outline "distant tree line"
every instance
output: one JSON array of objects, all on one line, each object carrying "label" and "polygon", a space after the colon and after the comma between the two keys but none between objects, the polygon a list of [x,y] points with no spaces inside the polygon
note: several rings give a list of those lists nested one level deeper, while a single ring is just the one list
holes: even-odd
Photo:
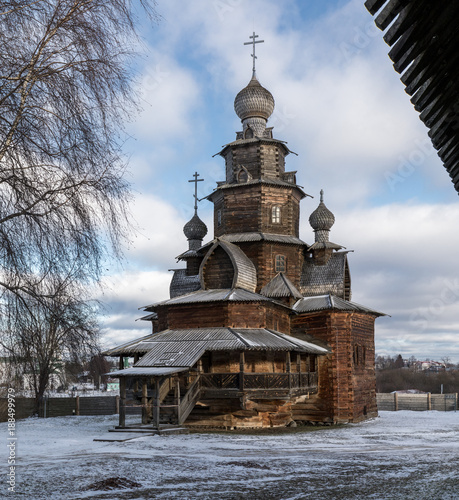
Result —
[{"label": "distant tree line", "polygon": [[455,364],[451,363],[449,358],[443,358],[441,361],[442,367],[437,371],[420,368],[420,363],[414,356],[404,361],[401,355],[395,356],[377,356],[376,361],[376,391],[382,393],[389,393],[394,391],[411,390],[417,390],[422,392],[441,393],[443,385],[443,393],[459,393],[459,364]]}]

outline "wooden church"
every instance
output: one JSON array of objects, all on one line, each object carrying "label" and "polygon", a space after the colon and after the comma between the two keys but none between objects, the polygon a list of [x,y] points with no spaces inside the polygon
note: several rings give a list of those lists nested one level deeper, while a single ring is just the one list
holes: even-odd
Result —
[{"label": "wooden church", "polygon": [[[374,329],[375,319],[383,314],[351,302],[351,282],[347,253],[342,246],[330,241],[329,234],[335,220],[333,213],[325,206],[322,192],[319,204],[309,218],[314,234],[314,243],[308,245],[299,236],[300,201],[308,195],[296,183],[296,172],[286,171],[285,161],[290,152],[285,142],[275,138],[267,122],[274,109],[274,97],[257,80],[254,63],[253,75],[248,85],[236,95],[234,108],[242,123],[242,131],[218,153],[225,161],[226,177],[207,198],[214,204],[214,238],[204,245],[207,228],[197,214],[197,193],[195,189],[195,214],[184,228],[189,248],[179,256],[184,268],[175,270],[170,287],[170,299],[145,307],[145,319],[153,324],[152,334],[107,351],[105,355],[120,357],[120,370],[110,374],[120,379],[120,427],[126,427],[125,413],[141,407],[141,425],[157,428],[168,423],[196,428],[222,428],[227,429],[283,426],[307,423],[335,423],[356,422],[376,416]],[[125,369],[124,359],[134,358],[134,366]],[[255,33],[252,42],[255,55]]]}]

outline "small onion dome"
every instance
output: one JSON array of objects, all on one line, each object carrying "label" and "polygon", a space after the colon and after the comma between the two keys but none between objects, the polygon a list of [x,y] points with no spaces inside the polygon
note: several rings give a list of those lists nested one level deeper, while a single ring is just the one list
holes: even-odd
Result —
[{"label": "small onion dome", "polygon": [[234,109],[239,118],[243,121],[249,118],[259,117],[268,120],[274,110],[275,103],[272,94],[259,83],[255,75],[254,74],[248,85],[237,94],[234,103]]},{"label": "small onion dome", "polygon": [[202,240],[206,235],[208,231],[207,227],[203,221],[199,218],[197,214],[195,214],[190,221],[186,223],[183,229],[185,235],[188,240]]},{"label": "small onion dome", "polygon": [[309,222],[312,227],[315,231],[329,231],[335,222],[335,218],[333,213],[326,207],[323,201],[323,190],[319,193],[321,194],[319,206],[317,208],[309,217]]}]

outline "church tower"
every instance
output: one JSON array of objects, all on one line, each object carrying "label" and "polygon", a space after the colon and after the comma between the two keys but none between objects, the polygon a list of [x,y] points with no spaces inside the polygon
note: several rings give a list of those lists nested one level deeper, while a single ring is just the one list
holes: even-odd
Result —
[{"label": "church tower", "polygon": [[[151,335],[108,351],[107,356],[134,356],[135,367],[115,372],[125,384],[121,401],[142,401],[142,422],[158,426],[168,418],[192,427],[260,427],[288,425],[292,422],[355,422],[376,415],[374,356],[374,321],[381,313],[351,302],[351,284],[347,252],[341,245],[330,242],[330,233],[336,217],[325,205],[323,190],[318,205],[308,219],[315,236],[311,246],[300,238],[300,203],[307,195],[296,182],[296,172],[286,171],[286,157],[291,153],[285,142],[276,138],[268,122],[276,106],[272,94],[260,84],[255,71],[255,47],[257,35],[252,34],[253,66],[251,81],[235,97],[234,108],[243,125],[235,140],[225,145],[219,154],[225,162],[225,177],[206,198],[214,204],[214,238],[203,244],[208,229],[197,214],[197,186],[199,174],[194,174],[195,192],[194,216],[183,226],[189,248],[176,258],[186,266],[174,270],[169,299],[143,308],[151,314],[142,318],[154,322],[155,331]],[[171,406],[172,392],[177,404]]]}]

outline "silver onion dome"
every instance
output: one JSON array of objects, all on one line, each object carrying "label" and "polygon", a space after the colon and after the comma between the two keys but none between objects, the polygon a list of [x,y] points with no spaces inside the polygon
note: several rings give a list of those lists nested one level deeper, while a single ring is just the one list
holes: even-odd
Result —
[{"label": "silver onion dome", "polygon": [[206,235],[208,231],[207,227],[203,221],[199,217],[196,213],[191,220],[186,223],[183,229],[184,234],[188,240],[202,240]]},{"label": "silver onion dome", "polygon": [[320,193],[321,196],[319,205],[314,212],[310,215],[309,220],[310,225],[316,233],[316,241],[328,241],[328,234],[335,222],[335,218],[333,213],[326,207],[323,201],[323,189]]},{"label": "silver onion dome", "polygon": [[271,93],[261,85],[254,74],[248,85],[237,94],[234,103],[234,108],[236,113],[242,122],[244,132],[248,126],[253,129],[256,135],[262,136],[265,129],[267,121],[274,111],[275,103],[274,99]]}]

